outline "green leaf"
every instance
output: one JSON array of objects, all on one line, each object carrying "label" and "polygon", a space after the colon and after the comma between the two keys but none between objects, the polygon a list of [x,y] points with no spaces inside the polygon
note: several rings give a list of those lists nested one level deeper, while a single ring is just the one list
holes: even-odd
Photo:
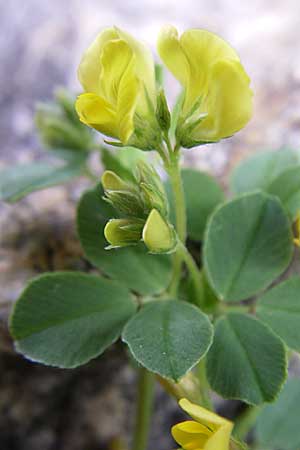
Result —
[{"label": "green leaf", "polygon": [[278,394],[285,380],[287,372],[285,348],[282,342],[269,328],[253,317],[238,313],[231,313],[216,322],[214,342],[207,356],[207,376],[212,388],[226,399],[239,399],[251,404],[257,404],[273,401]]},{"label": "green leaf", "polygon": [[283,148],[276,151],[271,151],[261,152],[250,157],[244,161],[234,169],[230,179],[230,185],[231,191],[237,194],[252,191],[258,189],[267,190],[274,179],[289,167],[293,166],[299,162],[299,159],[297,155],[293,150],[287,148]]},{"label": "green leaf", "polygon": [[87,259],[107,275],[118,280],[131,289],[145,295],[157,293],[167,287],[170,281],[172,268],[170,256],[164,255],[152,255],[147,253],[143,244],[114,250],[104,250],[108,244],[104,237],[104,227],[108,220],[117,216],[112,207],[102,199],[103,189],[99,186],[83,194],[78,206],[77,219],[77,226],[79,237]]},{"label": "green leaf", "polygon": [[256,310],[258,317],[269,326],[277,334],[282,338],[289,347],[296,351],[300,352],[300,277],[295,276],[271,289],[259,299]]},{"label": "green leaf", "polygon": [[286,269],[291,261],[293,250],[293,237],[288,217],[278,199],[263,193],[257,192],[242,195],[218,208],[211,217],[207,226],[204,248],[204,266],[210,284],[220,298],[227,301],[238,301],[246,299],[264,289]]},{"label": "green leaf", "polygon": [[143,307],[139,313],[132,317],[124,329],[122,336],[123,341],[127,343],[132,354],[137,361],[149,370],[176,381],[197,364],[197,363],[206,353],[212,342],[213,329],[207,316],[194,306],[187,303],[174,300],[164,300],[160,301],[154,301]]},{"label": "green leaf", "polygon": [[121,148],[114,152],[110,149],[103,147],[101,149],[101,158],[103,166],[106,170],[110,170],[114,172],[122,178],[130,181],[134,181],[134,171],[137,165],[137,162],[141,160],[146,161],[147,159],[145,152],[136,148],[132,147],[127,147]]},{"label": "green leaf", "polygon": [[272,449],[297,450],[300,448],[300,429],[299,425],[300,409],[300,378],[289,379],[278,399],[274,404],[265,406],[258,418],[256,432],[256,438],[260,446],[264,449],[268,448]]},{"label": "green leaf", "polygon": [[290,215],[292,219],[295,219],[297,214],[300,210],[300,165],[296,165],[296,166],[288,169],[281,173],[271,184],[268,189],[269,193],[278,197],[287,210]]},{"label": "green leaf", "polygon": [[64,368],[72,368],[83,364],[99,355],[119,337],[125,324],[134,313],[136,309],[132,296],[126,288],[113,281],[90,275],[68,272],[62,272],[42,275],[31,282],[21,295],[15,306],[11,317],[10,328],[12,335],[16,342],[17,350],[33,361]]},{"label": "green leaf", "polygon": [[[220,187],[213,177],[205,173],[190,169],[183,169],[182,174],[185,196],[187,215],[187,230],[190,238],[196,240],[202,240],[207,221],[215,207],[224,200],[224,195]],[[169,179],[166,184],[166,191],[169,199],[170,207],[170,216],[171,220],[175,225],[175,213],[174,200]]]},{"label": "green leaf", "polygon": [[43,162],[30,163],[32,164],[17,165],[13,167],[2,170],[0,174],[0,199],[10,203],[14,203],[32,192],[40,190],[67,182],[73,178],[80,175],[82,169],[81,164],[54,165],[53,163]]}]

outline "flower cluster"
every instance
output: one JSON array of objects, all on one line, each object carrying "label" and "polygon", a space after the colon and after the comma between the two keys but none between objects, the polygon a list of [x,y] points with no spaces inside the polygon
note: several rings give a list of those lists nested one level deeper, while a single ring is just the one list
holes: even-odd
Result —
[{"label": "flower cluster", "polygon": [[[178,144],[188,148],[204,143],[215,142],[234,134],[246,125],[252,115],[252,92],[249,86],[250,82],[237,54],[223,39],[208,31],[196,29],[188,30],[179,38],[175,27],[167,26],[161,30],[158,40],[158,52],[163,62],[180,83],[183,89],[182,96],[182,106],[176,132]],[[144,150],[156,149],[162,138],[161,127],[156,112],[162,97],[156,91],[154,61],[148,48],[127,33],[115,27],[103,30],[85,53],[80,64],[78,73],[80,81],[85,92],[77,98],[76,108],[81,121],[108,136],[120,141],[118,145],[127,144],[132,145]]]},{"label": "flower cluster", "polygon": [[174,250],[176,246],[176,236],[174,228],[168,221],[168,202],[160,179],[153,167],[141,161],[139,161],[134,181],[129,181],[121,179],[117,174],[111,171],[105,171],[102,177],[102,184],[105,194],[104,199],[112,205],[120,218],[111,219],[107,224],[104,231],[105,236],[110,245],[108,248],[113,248],[136,244],[143,241],[148,249],[151,253],[168,253]]}]

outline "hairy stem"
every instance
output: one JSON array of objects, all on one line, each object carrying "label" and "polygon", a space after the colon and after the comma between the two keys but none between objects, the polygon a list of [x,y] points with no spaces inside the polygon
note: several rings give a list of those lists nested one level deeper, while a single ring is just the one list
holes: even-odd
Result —
[{"label": "hairy stem", "polygon": [[256,406],[250,406],[236,419],[233,434],[235,438],[241,441],[245,440],[248,434],[254,426],[256,422],[258,416],[262,409],[262,406],[254,407]]},{"label": "hairy stem", "polygon": [[181,256],[182,259],[185,263],[189,271],[194,287],[197,298],[197,303],[201,308],[202,298],[202,289],[201,274],[197,265],[194,259],[185,246],[180,241],[179,245],[178,252]]},{"label": "hairy stem", "polygon": [[[169,164],[165,165],[166,170],[169,176],[174,198],[174,202],[176,217],[176,227],[177,233],[181,242],[185,243],[186,239],[186,213],[185,198],[179,163],[179,157],[178,152],[174,152],[170,155],[171,159]],[[180,279],[182,263],[182,256],[180,252],[176,250],[173,260],[173,273],[171,282],[169,288],[169,292],[171,296],[176,296]]]},{"label": "hairy stem", "polygon": [[202,358],[197,367],[198,371],[199,385],[199,387],[201,395],[202,405],[206,408],[212,411],[214,410],[213,404],[210,395],[210,388],[206,375],[206,359]]},{"label": "hairy stem", "polygon": [[138,371],[138,396],[137,400],[136,421],[134,434],[133,441],[133,450],[145,450],[147,446],[148,437],[150,424],[151,420],[153,401],[155,378],[154,374],[143,368],[139,368]]}]

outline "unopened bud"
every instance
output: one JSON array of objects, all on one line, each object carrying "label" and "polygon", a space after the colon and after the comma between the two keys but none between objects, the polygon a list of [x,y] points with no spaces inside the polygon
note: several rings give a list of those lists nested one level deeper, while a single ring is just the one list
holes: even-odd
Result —
[{"label": "unopened bud", "polygon": [[150,165],[140,160],[138,164],[137,178],[142,195],[144,199],[144,202],[149,213],[153,209],[157,209],[165,218],[168,214],[168,202],[166,194],[163,185],[159,176],[154,168]]},{"label": "unopened bud", "polygon": [[79,119],[75,116],[74,101],[73,102],[60,92],[57,97],[55,102],[42,103],[38,104],[35,119],[36,125],[44,144],[49,148],[87,151],[91,148],[93,141],[91,134],[87,128],[80,123]]},{"label": "unopened bud", "polygon": [[103,173],[103,174],[101,178],[101,182],[104,189],[107,190],[128,190],[128,184],[119,177],[115,172],[108,170]]},{"label": "unopened bud", "polygon": [[145,244],[151,253],[169,253],[175,250],[177,242],[176,234],[172,225],[165,221],[157,210],[153,209],[150,213],[148,217],[145,225],[143,229],[143,240]]},{"label": "unopened bud", "polygon": [[137,187],[134,183],[124,181],[115,173],[111,171],[105,171],[102,176],[101,180],[105,193],[104,200],[111,204],[117,212],[121,215],[132,217],[145,217],[145,208],[144,204]]},{"label": "unopened bud", "polygon": [[142,236],[142,232],[144,224],[144,221],[137,219],[111,219],[106,225],[104,231],[104,235],[109,244],[111,245],[106,248],[108,249],[127,246],[137,244],[141,240]]}]

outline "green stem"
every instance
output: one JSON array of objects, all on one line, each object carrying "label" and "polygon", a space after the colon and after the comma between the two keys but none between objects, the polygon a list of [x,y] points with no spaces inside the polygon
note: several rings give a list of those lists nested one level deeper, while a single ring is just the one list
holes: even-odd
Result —
[{"label": "green stem", "polygon": [[176,225],[177,233],[182,243],[185,244],[186,238],[186,221],[187,223],[186,213],[185,198],[180,168],[178,155],[174,155],[171,162],[166,168],[169,175],[173,193],[174,197],[175,208],[176,216]]},{"label": "green stem", "polygon": [[[169,153],[171,160],[169,164],[165,164],[165,167],[170,179],[171,184],[174,198],[175,211],[176,215],[176,227],[177,233],[181,242],[185,243],[186,239],[186,213],[185,198],[179,163],[179,157],[178,152]],[[179,251],[176,251],[173,261],[173,273],[171,282],[169,288],[169,292],[171,296],[176,296],[180,279],[182,263],[182,256]]]},{"label": "green stem", "polygon": [[133,440],[133,450],[145,450],[147,446],[148,437],[152,411],[155,377],[152,373],[141,367],[138,371],[138,394],[136,415],[136,419],[135,430]]},{"label": "green stem", "polygon": [[206,358],[201,358],[203,359],[199,362],[197,367],[198,371],[199,385],[199,389],[201,394],[202,406],[212,411],[214,410],[213,404],[209,393],[210,392],[210,388],[206,375]]},{"label": "green stem", "polygon": [[197,304],[201,307],[203,295],[203,289],[201,279],[201,274],[196,263],[194,259],[185,246],[180,242],[179,245],[178,252],[185,263],[189,271],[191,278],[193,282],[197,299]]},{"label": "green stem", "polygon": [[241,441],[245,440],[248,434],[254,426],[256,422],[259,413],[260,413],[262,409],[261,405],[260,407],[249,406],[246,410],[245,412],[244,412],[236,419],[233,434],[235,438]]}]

